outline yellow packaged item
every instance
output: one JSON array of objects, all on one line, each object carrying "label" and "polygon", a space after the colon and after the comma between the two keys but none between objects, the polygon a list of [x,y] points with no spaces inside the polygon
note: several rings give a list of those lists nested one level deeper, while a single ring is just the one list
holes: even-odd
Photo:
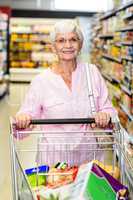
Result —
[{"label": "yellow packaged item", "polygon": [[116,166],[113,167],[112,165],[106,165],[101,162],[97,160],[93,160],[93,164],[94,163],[98,165],[108,173],[112,175],[114,178],[119,179],[120,177],[120,169]]}]

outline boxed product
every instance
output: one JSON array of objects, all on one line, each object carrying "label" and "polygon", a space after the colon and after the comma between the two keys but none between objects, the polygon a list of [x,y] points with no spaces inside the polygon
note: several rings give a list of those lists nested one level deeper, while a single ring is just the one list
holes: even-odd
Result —
[{"label": "boxed product", "polygon": [[26,169],[25,172],[26,176],[27,174],[27,178],[31,187],[35,187],[41,185],[46,185],[46,177],[45,172],[46,174],[49,170],[49,166],[41,165],[43,166],[39,166],[34,168]]}]

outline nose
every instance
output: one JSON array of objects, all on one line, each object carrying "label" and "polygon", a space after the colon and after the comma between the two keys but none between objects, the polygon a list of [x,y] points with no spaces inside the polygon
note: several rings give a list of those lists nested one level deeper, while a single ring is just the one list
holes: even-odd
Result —
[{"label": "nose", "polygon": [[66,40],[64,46],[67,47],[71,47],[71,41],[70,40]]}]

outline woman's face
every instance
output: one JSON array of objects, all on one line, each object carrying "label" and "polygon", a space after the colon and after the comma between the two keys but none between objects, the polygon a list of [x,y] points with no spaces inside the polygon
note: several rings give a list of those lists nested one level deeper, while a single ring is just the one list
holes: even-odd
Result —
[{"label": "woman's face", "polygon": [[72,32],[68,33],[58,33],[56,36],[56,38],[54,44],[54,50],[57,55],[60,61],[61,60],[67,61],[74,60],[76,58],[82,46],[82,44],[78,37],[76,33]]}]

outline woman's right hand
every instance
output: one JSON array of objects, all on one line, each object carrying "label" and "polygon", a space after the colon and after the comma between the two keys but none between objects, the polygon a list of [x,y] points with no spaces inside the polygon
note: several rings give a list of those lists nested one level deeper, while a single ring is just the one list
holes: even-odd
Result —
[{"label": "woman's right hand", "polygon": [[22,129],[29,128],[30,127],[30,123],[32,118],[31,115],[25,114],[18,114],[15,116],[15,120],[16,126],[17,128]]}]

